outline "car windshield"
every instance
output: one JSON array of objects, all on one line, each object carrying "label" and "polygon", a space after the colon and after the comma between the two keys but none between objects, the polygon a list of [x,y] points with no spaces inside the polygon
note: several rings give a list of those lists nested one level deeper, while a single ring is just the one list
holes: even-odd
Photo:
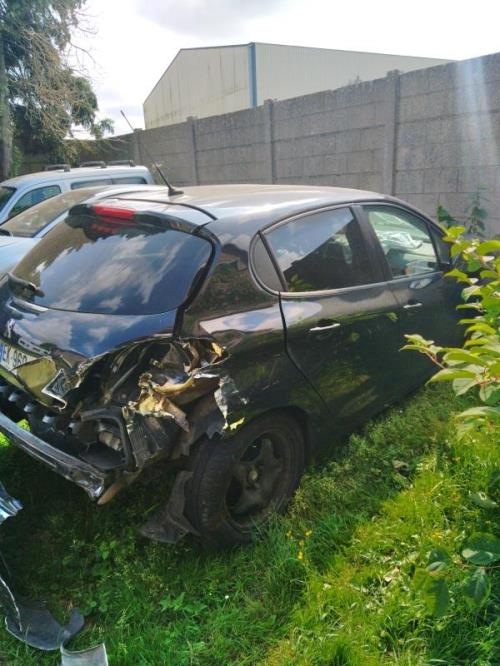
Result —
[{"label": "car windshield", "polygon": [[1,186],[0,189],[0,211],[3,209],[6,204],[12,197],[16,191],[15,188]]},{"label": "car windshield", "polygon": [[[212,247],[209,242],[199,237],[170,228],[165,220],[150,216],[142,221],[100,217],[87,212],[75,211],[46,234],[40,242],[16,267],[14,276],[37,287],[30,295],[38,305],[61,310],[102,314],[141,315],[162,313],[177,308],[188,298],[192,287],[210,259]],[[17,289],[14,278],[10,288]]]},{"label": "car windshield", "polygon": [[0,226],[0,231],[7,231],[11,236],[28,237],[32,237],[36,235],[47,226],[74,206],[84,201],[96,193],[106,189],[105,188],[90,188],[82,189],[61,194],[50,198],[20,213]]}]

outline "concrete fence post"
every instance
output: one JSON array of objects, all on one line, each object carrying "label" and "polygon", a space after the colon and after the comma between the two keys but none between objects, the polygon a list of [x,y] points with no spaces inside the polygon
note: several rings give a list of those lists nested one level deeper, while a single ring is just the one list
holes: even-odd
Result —
[{"label": "concrete fence post", "polygon": [[383,192],[386,194],[395,194],[395,165],[398,115],[399,111],[399,89],[400,73],[397,69],[387,72],[386,81],[386,89],[385,102],[386,106],[385,115],[385,130],[383,160]]},{"label": "concrete fence post", "polygon": [[135,163],[139,165],[143,165],[144,163],[141,146],[141,138],[140,133],[144,130],[140,129],[135,129],[133,133],[130,136],[130,142],[129,144],[132,155],[131,159],[132,158]]},{"label": "concrete fence post", "polygon": [[190,144],[191,162],[191,177],[193,185],[199,185],[199,174],[198,170],[197,149],[197,139],[196,137],[197,121],[196,117],[190,116],[186,120],[188,127],[188,132]]},{"label": "concrete fence post", "polygon": [[273,110],[274,106],[274,101],[269,99],[264,101],[262,112],[264,115],[264,141],[266,149],[266,159],[264,169],[264,182],[273,183],[276,181],[275,172],[274,138],[273,126],[274,118]]}]

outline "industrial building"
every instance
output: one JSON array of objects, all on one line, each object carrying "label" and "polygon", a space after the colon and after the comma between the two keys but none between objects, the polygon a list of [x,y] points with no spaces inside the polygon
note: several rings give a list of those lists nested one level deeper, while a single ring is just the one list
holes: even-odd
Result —
[{"label": "industrial building", "polygon": [[361,81],[366,81],[385,76],[389,70],[407,72],[442,64],[450,61],[430,58],[393,55],[280,45],[253,42],[249,44],[181,49],[144,102],[144,116],[146,129],[182,122],[191,116],[202,118],[259,106],[267,99],[281,100],[340,87]]}]

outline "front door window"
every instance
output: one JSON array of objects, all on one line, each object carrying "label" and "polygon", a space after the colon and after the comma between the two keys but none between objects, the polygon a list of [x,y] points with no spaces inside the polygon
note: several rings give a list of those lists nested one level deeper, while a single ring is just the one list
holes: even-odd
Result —
[{"label": "front door window", "polygon": [[412,276],[438,271],[440,266],[427,225],[424,221],[408,212],[390,207],[374,206],[365,208],[370,223],[379,241],[388,263],[393,278]]}]

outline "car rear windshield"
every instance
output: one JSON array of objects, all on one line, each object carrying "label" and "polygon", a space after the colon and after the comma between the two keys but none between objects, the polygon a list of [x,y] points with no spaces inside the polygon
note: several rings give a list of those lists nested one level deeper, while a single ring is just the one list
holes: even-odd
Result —
[{"label": "car rear windshield", "polygon": [[1,188],[0,186],[0,211],[3,209],[7,202],[11,199],[15,192],[15,188],[6,187],[2,186]]},{"label": "car rear windshield", "polygon": [[87,199],[95,193],[106,188],[93,188],[83,189],[73,192],[69,192],[58,195],[38,204],[20,213],[2,225],[2,229],[8,231],[12,236],[29,237],[33,237],[69,209]]},{"label": "car rear windshield", "polygon": [[131,315],[145,315],[165,312],[179,307],[188,297],[197,277],[201,275],[211,257],[212,247],[207,240],[169,227],[166,220],[148,216],[139,221],[97,217],[88,213],[74,213],[47,233],[41,241],[15,268],[15,276],[35,285],[37,289],[25,289],[12,281],[11,289],[22,289],[25,297],[42,306],[60,310],[104,314]]}]

